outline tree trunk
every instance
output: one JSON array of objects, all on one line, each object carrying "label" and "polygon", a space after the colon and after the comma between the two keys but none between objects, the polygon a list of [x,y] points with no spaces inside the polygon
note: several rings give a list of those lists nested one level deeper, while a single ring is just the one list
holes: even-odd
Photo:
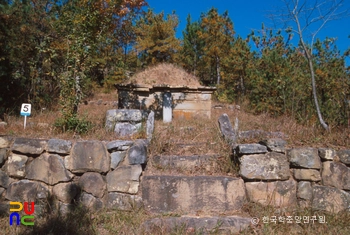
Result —
[{"label": "tree trunk", "polygon": [[221,78],[220,73],[220,59],[217,55],[216,58],[216,66],[217,80],[217,86],[219,86]]}]

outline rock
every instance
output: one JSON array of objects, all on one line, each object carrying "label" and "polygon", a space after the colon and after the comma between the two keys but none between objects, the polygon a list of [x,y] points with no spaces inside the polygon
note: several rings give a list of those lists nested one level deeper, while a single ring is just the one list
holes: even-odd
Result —
[{"label": "rock", "polygon": [[64,140],[58,139],[50,139],[48,142],[48,148],[47,146],[48,151],[52,153],[65,154],[69,154],[72,147],[72,145],[71,141]]},{"label": "rock", "polygon": [[10,141],[5,137],[0,137],[0,148],[6,148],[10,147]]},{"label": "rock", "polygon": [[142,113],[140,110],[132,109],[114,109],[112,110],[108,110],[106,114],[106,121],[105,126],[107,130],[112,130],[117,122],[130,122],[134,123],[141,122],[142,120]]},{"label": "rock", "polygon": [[13,151],[25,154],[36,155],[40,155],[45,150],[46,140],[33,139],[23,138],[16,138],[14,142],[12,147],[12,151]]},{"label": "rock", "polygon": [[115,134],[120,137],[129,137],[135,134],[140,130],[141,126],[141,124],[137,124],[135,125],[128,123],[117,123],[114,130]]},{"label": "rock", "polygon": [[118,167],[119,163],[123,161],[126,155],[126,151],[119,151],[111,153],[111,169],[114,169]]},{"label": "rock", "polygon": [[9,188],[8,187],[11,182],[11,179],[9,177],[4,171],[0,170],[0,186],[5,188]]},{"label": "rock", "polygon": [[319,169],[321,168],[321,163],[320,159],[318,155],[318,150],[313,148],[294,148],[296,149],[291,149],[288,154],[291,166],[298,168]]},{"label": "rock", "polygon": [[323,162],[322,173],[322,185],[327,186],[331,186],[335,187],[339,189],[350,190],[350,168],[346,167],[347,166],[339,162],[327,161]]},{"label": "rock", "polygon": [[260,203],[265,206],[271,205],[270,206],[286,208],[284,207],[292,207],[297,205],[296,190],[296,182],[292,179],[285,181],[261,182],[246,182],[245,184],[248,198],[250,202]]},{"label": "rock", "polygon": [[5,191],[5,188],[0,187],[0,199],[2,202],[2,195]]},{"label": "rock", "polygon": [[66,203],[58,202],[58,206],[60,215],[66,216],[67,215],[73,212],[74,212],[75,207],[74,205],[70,203]]},{"label": "rock", "polygon": [[12,153],[8,158],[7,165],[7,174],[10,176],[17,178],[23,178],[25,175],[26,169],[26,163],[28,159],[28,157],[24,155],[16,154]]},{"label": "rock", "polygon": [[70,170],[74,173],[83,173],[87,171],[95,171],[100,173],[104,172],[108,172],[110,168],[110,157],[108,153],[106,148],[102,142],[98,141],[81,141],[75,143],[73,147],[70,155],[65,157],[65,164],[66,168]]},{"label": "rock", "polygon": [[5,149],[0,149],[0,166],[2,166],[2,164],[6,161],[7,157],[7,150]]},{"label": "rock", "polygon": [[308,200],[308,201],[312,199],[313,188],[312,187],[311,182],[307,181],[300,181],[299,183],[298,181],[297,197],[301,199]]},{"label": "rock", "polygon": [[147,161],[147,149],[145,141],[138,139],[139,140],[135,140],[134,144],[132,145],[128,151],[127,156],[128,154],[128,160],[130,165],[134,165],[145,164]]},{"label": "rock", "polygon": [[53,188],[53,195],[59,200],[64,203],[71,203],[74,198],[75,198],[79,191],[79,189],[76,184],[70,182],[68,183],[62,183],[56,184]]},{"label": "rock", "polygon": [[130,146],[134,144],[134,142],[132,141],[117,140],[115,141],[108,142],[106,148],[107,146],[108,151],[123,151],[129,149]]},{"label": "rock", "polygon": [[159,229],[162,231],[162,234],[169,234],[180,229],[183,231],[183,234],[240,234],[242,230],[247,229],[251,224],[252,219],[250,218],[237,216],[217,217],[219,216],[207,217],[198,217],[182,216],[180,217],[170,217],[156,218],[150,219],[146,221],[141,225],[141,229],[144,234],[156,234]]},{"label": "rock", "polygon": [[271,138],[273,139],[269,139],[261,141],[260,144],[265,145],[269,151],[277,152],[281,153],[285,153],[285,149],[286,141],[282,139],[278,138]]},{"label": "rock", "polygon": [[333,213],[337,213],[344,210],[348,210],[350,206],[350,194],[342,190],[332,187],[317,185],[316,184],[313,188],[313,194],[312,207],[317,210],[324,210]]},{"label": "rock", "polygon": [[233,128],[232,127],[231,123],[227,114],[225,113],[221,115],[218,120],[219,125],[222,135],[226,141],[227,141],[231,144],[235,144],[237,141],[237,134]]},{"label": "rock", "polygon": [[136,194],[138,192],[139,180],[140,176],[142,172],[142,168],[141,165],[132,165],[128,166],[122,166],[115,169],[115,170],[108,173],[106,178],[107,180],[107,186],[108,192],[120,192],[132,194]]},{"label": "rock", "polygon": [[239,146],[238,144],[235,150],[238,155],[252,154],[267,153],[268,151],[266,146],[259,144],[240,144]]},{"label": "rock", "polygon": [[83,192],[80,196],[78,200],[81,204],[92,211],[97,211],[102,209],[104,205],[102,200],[98,198],[95,198],[93,195]]},{"label": "rock", "polygon": [[243,155],[240,159],[240,175],[245,179],[254,180],[252,179],[259,180],[287,180],[290,178],[289,163],[287,157],[283,154],[278,153],[274,152],[270,152],[266,154]]},{"label": "rock", "polygon": [[323,148],[319,148],[321,149],[318,149],[319,155],[320,158],[324,160],[328,160],[333,161],[334,159],[335,154],[336,156],[336,151],[332,149]]},{"label": "rock", "polygon": [[204,155],[182,156],[171,156],[163,155],[161,156],[157,155],[152,158],[154,164],[160,167],[171,168],[171,169],[178,168],[185,170],[195,171],[196,169],[204,167],[209,169],[216,166],[218,161],[219,161],[220,156],[218,155]]},{"label": "rock", "polygon": [[47,188],[40,184],[39,183],[27,180],[20,180],[9,185],[9,186],[6,192],[6,199],[13,201],[26,202],[24,201],[31,202],[36,200],[34,199],[42,199],[48,196],[49,192]]},{"label": "rock", "polygon": [[142,178],[141,184],[143,201],[146,210],[159,213],[168,212],[195,213],[198,211],[219,213],[218,212],[237,210],[241,209],[244,203],[246,198],[243,180],[239,178],[218,176],[190,176],[152,175],[147,175]]},{"label": "rock", "polygon": [[66,170],[63,159],[59,155],[51,154],[44,153],[39,157],[35,159],[30,163],[28,165],[26,170],[28,179],[36,180],[44,182],[47,184],[52,185],[56,184],[60,182],[66,182],[71,180],[73,176],[70,172]]},{"label": "rock", "polygon": [[106,183],[101,175],[101,174],[94,172],[86,172],[80,177],[79,181],[79,185],[83,191],[87,192],[87,193],[91,194],[96,197],[101,198],[104,196],[107,188],[106,185]]},{"label": "rock", "polygon": [[108,209],[127,210],[132,210],[137,208],[141,208],[143,204],[142,203],[142,199],[140,196],[134,195],[125,194],[113,192],[109,193],[108,194],[108,201],[107,205]]},{"label": "rock", "polygon": [[340,159],[341,162],[345,164],[350,165],[350,150],[339,150],[338,152],[337,150],[337,155]]},{"label": "rock", "polygon": [[154,118],[154,113],[155,112],[151,111],[148,116],[146,126],[146,132],[147,140],[150,142],[152,138],[154,129],[154,122],[155,116]]},{"label": "rock", "polygon": [[319,171],[318,170],[310,169],[294,169],[294,176],[296,180],[311,181],[316,181],[314,182],[321,181],[321,175]]}]

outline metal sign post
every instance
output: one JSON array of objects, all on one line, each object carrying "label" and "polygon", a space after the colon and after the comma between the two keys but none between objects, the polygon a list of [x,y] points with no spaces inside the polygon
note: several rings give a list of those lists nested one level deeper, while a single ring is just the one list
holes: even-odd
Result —
[{"label": "metal sign post", "polygon": [[21,107],[21,113],[20,113],[23,117],[24,115],[24,130],[26,127],[26,120],[27,116],[30,116],[31,112],[31,104],[25,103],[23,103]]}]

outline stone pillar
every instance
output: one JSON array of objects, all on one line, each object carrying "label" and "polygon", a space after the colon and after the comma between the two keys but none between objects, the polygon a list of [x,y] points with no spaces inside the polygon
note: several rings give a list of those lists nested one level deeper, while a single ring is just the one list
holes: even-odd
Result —
[{"label": "stone pillar", "polygon": [[172,121],[172,97],[171,92],[164,92],[163,97],[163,122],[167,123]]}]

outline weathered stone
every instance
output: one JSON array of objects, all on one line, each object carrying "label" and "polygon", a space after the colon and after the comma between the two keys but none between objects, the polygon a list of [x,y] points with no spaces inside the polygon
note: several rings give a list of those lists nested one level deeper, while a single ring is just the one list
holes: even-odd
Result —
[{"label": "weathered stone", "polygon": [[108,192],[122,192],[126,193],[135,194],[138,192],[139,180],[140,176],[142,172],[142,168],[141,165],[132,165],[128,166],[122,166],[115,169],[115,170],[108,173],[106,178],[107,180],[107,186]]},{"label": "weathered stone", "polygon": [[330,161],[334,160],[334,156],[336,155],[336,151],[332,149],[323,148],[319,148],[321,149],[318,149],[319,155],[321,159],[326,160],[332,160]]},{"label": "weathered stone", "polygon": [[10,147],[10,141],[5,137],[0,137],[0,148],[6,148]]},{"label": "weathered stone", "polygon": [[50,139],[48,142],[48,147],[47,147],[49,152],[61,154],[69,154],[72,147],[72,145],[71,141],[64,140],[58,139]]},{"label": "weathered stone", "polygon": [[65,157],[65,164],[66,168],[70,170],[74,173],[83,173],[87,171],[95,171],[100,173],[109,171],[110,167],[110,157],[108,153],[106,148],[102,142],[96,141],[83,141],[79,142],[76,142],[73,147],[70,155]]},{"label": "weathered stone", "polygon": [[7,157],[7,150],[5,149],[0,149],[0,166],[6,161]]},{"label": "weathered stone", "polygon": [[151,111],[148,116],[146,126],[146,135],[149,142],[151,141],[153,135],[154,127],[154,122],[155,118],[154,113],[155,112]]},{"label": "weathered stone", "polygon": [[0,199],[2,199],[2,195],[5,191],[5,188],[0,187]]},{"label": "weathered stone", "polygon": [[273,139],[269,139],[261,141],[260,144],[265,145],[269,151],[277,152],[281,153],[285,153],[285,149],[286,141],[282,139],[278,138],[271,138]]},{"label": "weathered stone", "polygon": [[142,113],[140,110],[132,109],[114,109],[112,110],[108,110],[106,114],[106,121],[105,126],[107,130],[113,130],[114,127],[117,122],[133,122],[133,123],[142,121]]},{"label": "weathered stone", "polygon": [[319,169],[321,168],[321,163],[320,159],[318,155],[318,150],[313,148],[294,148],[296,149],[291,149],[288,154],[291,166],[298,168]]},{"label": "weathered stone", "polygon": [[97,211],[102,209],[104,205],[102,200],[98,198],[95,198],[93,195],[83,192],[80,196],[78,201],[84,206],[91,210],[92,211]]},{"label": "weathered stone", "polygon": [[59,200],[64,203],[71,203],[72,201],[78,193],[79,191],[79,189],[75,183],[74,183],[68,182],[70,183],[62,183],[58,184],[53,187],[53,195]]},{"label": "weathered stone", "polygon": [[72,179],[72,174],[68,171],[66,169],[64,165],[64,161],[62,159],[59,155],[51,154],[44,153],[39,157],[35,159],[30,163],[28,165],[26,170],[28,179],[38,180],[46,183],[50,185],[56,184],[60,182],[66,182]]},{"label": "weathered stone", "polygon": [[10,184],[6,192],[6,199],[10,200],[11,201],[17,201],[22,202],[26,201],[31,202],[35,201],[35,199],[42,199],[47,197],[49,193],[47,188],[40,184],[39,183],[27,180],[21,180]]},{"label": "weathered stone", "polygon": [[126,151],[119,151],[111,153],[111,169],[114,169],[118,167],[119,163],[123,161],[126,155]]},{"label": "weathered stone", "polygon": [[170,212],[181,211],[186,213],[191,212],[203,211],[204,212],[221,212],[234,210],[238,210],[242,207],[246,197],[244,187],[244,183],[242,179],[230,177],[212,176],[197,176],[193,177],[189,176],[177,176],[163,175],[161,176],[143,176],[141,183],[142,183],[142,197],[146,209],[155,212]]},{"label": "weathered stone", "polygon": [[301,199],[307,200],[311,200],[312,198],[313,189],[311,183],[312,182],[306,181],[300,181],[299,183],[298,181],[297,197]]},{"label": "weathered stone", "polygon": [[5,187],[3,188],[8,188],[8,187],[11,182],[11,181],[9,177],[4,171],[0,170],[0,186]]},{"label": "weathered stone", "polygon": [[321,175],[319,171],[318,170],[310,169],[294,169],[294,176],[296,180],[313,181],[321,181]]},{"label": "weathered stone", "polygon": [[292,179],[286,181],[262,182],[247,182],[245,183],[247,194],[249,201],[259,203],[266,206],[269,205],[276,207],[289,207],[297,205],[296,190],[296,181]]},{"label": "weathered stone", "polygon": [[106,148],[107,146],[108,151],[113,151],[117,150],[119,151],[123,151],[127,149],[132,145],[133,145],[134,142],[132,141],[117,140],[115,141],[108,142]]},{"label": "weathered stone", "polygon": [[286,155],[274,152],[270,152],[266,154],[243,155],[240,159],[240,175],[245,179],[268,180],[286,180],[290,178],[289,163]]},{"label": "weathered stone", "polygon": [[128,151],[128,160],[130,165],[134,165],[145,164],[147,161],[147,149],[145,141],[139,139],[134,142],[134,146],[133,144]]},{"label": "weathered stone", "polygon": [[141,225],[141,229],[143,233],[148,234],[152,234],[156,233],[160,228],[163,233],[170,234],[174,231],[179,228],[184,228],[184,234],[212,234],[214,230],[219,234],[239,234],[243,230],[247,229],[251,224],[252,219],[251,218],[235,216],[219,217],[195,217],[183,216],[181,217],[176,217],[154,218],[146,221]]},{"label": "weathered stone", "polygon": [[23,178],[25,175],[26,170],[25,167],[26,167],[25,165],[28,159],[28,157],[24,155],[15,154],[11,154],[8,158],[7,165],[7,174],[10,176],[18,178]]},{"label": "weathered stone", "polygon": [[68,215],[68,214],[73,212],[75,208],[74,204],[69,203],[65,203],[59,202],[58,205],[60,215],[64,215],[62,216]]},{"label": "weathered stone", "polygon": [[155,164],[162,167],[179,168],[186,170],[194,170],[197,168],[205,167],[206,169],[210,169],[211,167],[216,165],[219,158],[219,155],[204,155],[182,156],[171,156],[163,155],[161,156],[157,155],[152,158],[154,164]]},{"label": "weathered stone", "polygon": [[235,144],[237,140],[237,134],[233,128],[232,127],[231,123],[227,114],[225,113],[221,115],[218,120],[219,125],[222,135],[226,141],[227,141],[231,144]]},{"label": "weathered stone", "polygon": [[114,130],[115,134],[120,137],[129,137],[137,133],[141,127],[141,123],[140,125],[135,125],[128,123],[117,123]]},{"label": "weathered stone", "polygon": [[337,150],[337,155],[340,159],[341,162],[345,164],[350,165],[350,150],[339,150],[338,152]]},{"label": "weathered stone", "polygon": [[86,172],[80,177],[79,181],[79,185],[83,191],[84,191],[91,194],[96,197],[101,198],[103,197],[106,191],[106,183],[101,175],[101,174],[94,172]]},{"label": "weathered stone", "polygon": [[319,210],[323,210],[334,213],[337,213],[341,211],[346,210],[350,207],[350,194],[342,190],[332,187],[316,185],[313,188],[313,196],[312,207],[315,209]]},{"label": "weathered stone", "polygon": [[327,162],[323,162],[322,175],[322,185],[327,186],[332,186],[337,188],[340,189],[350,190],[350,169],[340,162],[326,161]]},{"label": "weathered stone", "polygon": [[252,154],[267,153],[268,151],[266,146],[259,144],[239,144],[241,145],[237,145],[236,149],[236,153],[240,155]]},{"label": "weathered stone", "polygon": [[23,138],[16,138],[12,146],[12,151],[21,152],[19,153],[34,155],[40,155],[45,150],[46,140],[33,139]]},{"label": "weathered stone", "polygon": [[137,208],[141,208],[143,204],[142,203],[142,199],[140,196],[134,195],[125,194],[113,192],[109,193],[108,194],[108,200],[107,207],[110,209],[127,210],[131,210]]}]

